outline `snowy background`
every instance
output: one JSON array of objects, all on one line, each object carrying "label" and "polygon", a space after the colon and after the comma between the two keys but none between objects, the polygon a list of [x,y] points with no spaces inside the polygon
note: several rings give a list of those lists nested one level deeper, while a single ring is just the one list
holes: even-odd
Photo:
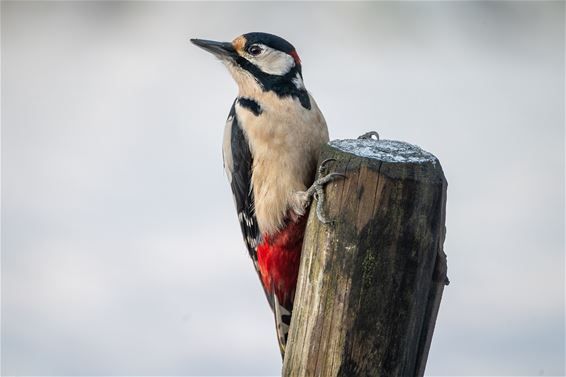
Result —
[{"label": "snowy background", "polygon": [[1,2],[2,126],[2,322],[1,375],[278,375],[280,362],[271,314],[243,245],[221,159],[221,133],[237,88],[222,65],[187,41],[189,37],[228,40],[248,31],[265,31],[281,35],[295,45],[303,61],[305,82],[326,116],[332,138],[349,138],[375,128],[385,138],[409,141],[437,155],[449,180],[446,247],[451,284],[445,291],[427,368],[428,375],[564,375],[564,2],[444,2],[363,3]]}]

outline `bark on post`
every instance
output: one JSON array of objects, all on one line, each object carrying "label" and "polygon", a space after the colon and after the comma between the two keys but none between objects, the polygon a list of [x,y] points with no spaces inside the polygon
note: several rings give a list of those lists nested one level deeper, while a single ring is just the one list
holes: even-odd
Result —
[{"label": "bark on post", "polygon": [[310,212],[304,244],[290,332],[283,368],[283,377],[423,376],[440,301],[446,280],[446,259],[443,249],[445,230],[446,181],[440,163],[433,155],[405,142],[366,140],[335,140],[324,148],[320,160],[335,158],[336,162],[327,164],[332,172],[345,172],[348,178],[327,184],[325,213],[335,222],[326,226],[317,220],[314,210]]}]

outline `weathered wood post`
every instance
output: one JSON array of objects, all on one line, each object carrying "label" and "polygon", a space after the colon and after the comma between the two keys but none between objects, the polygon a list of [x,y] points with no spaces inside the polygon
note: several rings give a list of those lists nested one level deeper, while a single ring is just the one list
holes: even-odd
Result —
[{"label": "weathered wood post", "polygon": [[288,344],[283,367],[283,377],[423,376],[440,301],[446,280],[446,259],[443,249],[445,226],[446,181],[440,163],[433,155],[405,142],[366,140],[335,140],[324,148],[319,162],[330,157],[337,160],[329,165],[332,172],[345,172],[348,178],[328,184],[326,188],[327,199],[325,212],[335,222],[326,226],[318,221],[313,210],[310,214],[305,238]]}]

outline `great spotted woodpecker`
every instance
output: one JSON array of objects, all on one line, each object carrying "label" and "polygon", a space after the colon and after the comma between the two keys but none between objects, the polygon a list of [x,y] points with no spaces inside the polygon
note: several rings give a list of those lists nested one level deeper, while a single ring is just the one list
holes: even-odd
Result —
[{"label": "great spotted woodpecker", "polygon": [[[284,355],[292,311],[308,208],[313,193],[318,192],[321,205],[322,185],[342,175],[335,173],[330,174],[315,182],[316,167],[320,149],[329,139],[326,122],[316,103],[304,86],[300,59],[295,49],[289,42],[275,35],[255,32],[242,35],[230,42],[218,42],[191,38],[192,43],[213,54],[223,62],[237,83],[239,91],[230,111],[224,131],[223,150],[224,165],[233,193],[239,221],[246,245],[274,315],[281,354]],[[327,222],[318,206],[317,213],[322,222]]]}]

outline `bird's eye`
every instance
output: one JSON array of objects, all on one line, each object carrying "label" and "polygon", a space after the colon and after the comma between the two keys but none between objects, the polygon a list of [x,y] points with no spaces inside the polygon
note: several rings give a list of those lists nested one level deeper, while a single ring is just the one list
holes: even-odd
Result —
[{"label": "bird's eye", "polygon": [[248,53],[254,56],[255,56],[259,55],[262,51],[262,49],[260,46],[256,45],[253,45],[248,48]]}]

